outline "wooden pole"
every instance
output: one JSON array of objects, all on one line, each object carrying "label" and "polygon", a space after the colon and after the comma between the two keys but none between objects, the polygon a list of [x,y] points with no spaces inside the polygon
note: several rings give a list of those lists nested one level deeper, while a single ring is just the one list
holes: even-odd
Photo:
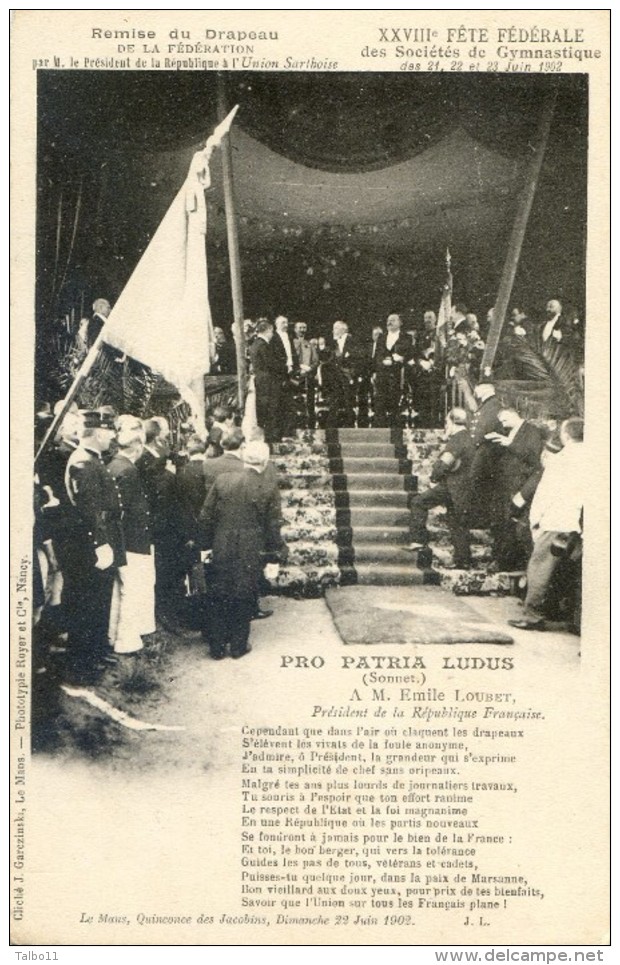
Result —
[{"label": "wooden pole", "polygon": [[54,417],[43,439],[35,456],[35,465],[55,434],[70,406],[91,370],[98,356],[103,340],[105,325],[104,325],[84,360],[58,412]]},{"label": "wooden pole", "polygon": [[[238,392],[238,399],[242,415],[244,410],[247,382],[243,305],[240,260],[234,196],[232,152],[229,132],[223,136],[221,146],[224,198],[232,297],[237,368]],[[218,120],[222,122],[228,113],[225,83],[224,78],[218,73],[217,87]]]},{"label": "wooden pole", "polygon": [[493,318],[489,332],[481,364],[481,377],[490,377],[493,366],[511,296],[522,247],[544,157],[547,145],[556,102],[557,92],[554,88],[546,94],[539,123],[535,147],[524,186],[521,193],[500,281],[497,298],[493,311]]}]

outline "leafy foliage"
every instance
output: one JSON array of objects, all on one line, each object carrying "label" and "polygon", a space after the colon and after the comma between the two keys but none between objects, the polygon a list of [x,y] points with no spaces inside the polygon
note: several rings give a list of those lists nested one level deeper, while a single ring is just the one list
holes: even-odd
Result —
[{"label": "leafy foliage", "polygon": [[584,416],[584,394],[582,377],[580,368],[569,348],[559,342],[550,340],[543,344],[539,332],[529,340],[522,338],[514,338],[510,340],[510,349],[517,364],[522,378],[534,383],[540,383],[536,387],[547,391],[553,400],[554,406],[561,414]]}]

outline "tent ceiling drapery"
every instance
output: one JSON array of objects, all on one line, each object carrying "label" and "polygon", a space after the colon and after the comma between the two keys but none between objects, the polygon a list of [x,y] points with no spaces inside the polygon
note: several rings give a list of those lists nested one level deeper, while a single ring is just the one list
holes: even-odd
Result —
[{"label": "tent ceiling drapery", "polygon": [[[230,103],[241,104],[236,124],[271,149],[303,165],[333,172],[365,170],[390,166],[422,152],[458,125],[485,146],[505,155],[517,154],[533,135],[542,96],[550,81],[547,77],[485,73],[481,76],[444,73],[353,73],[238,72],[222,74]],[[46,101],[45,115],[40,118],[45,135],[72,150],[84,151],[88,144],[148,150],[155,146],[180,148],[195,142],[216,123],[215,74],[202,72],[118,71],[56,71],[39,74]],[[567,109],[559,108],[564,124],[575,132],[583,125],[584,115],[569,102],[576,78],[569,75],[551,80],[567,98]]]},{"label": "tent ceiling drapery", "polygon": [[279,155],[239,129],[233,136],[237,211],[241,215],[265,219],[277,223],[315,223],[349,225],[359,223],[381,223],[416,215],[417,210],[438,204],[448,206],[467,200],[474,204],[491,191],[513,193],[520,166],[515,160],[508,160],[477,143],[461,130],[456,130],[415,157],[388,167],[361,173],[334,173],[307,167]]},{"label": "tent ceiling drapery", "polygon": [[[371,73],[346,74],[246,73],[224,74],[229,103],[241,104],[233,132],[234,177],[245,289],[263,307],[262,291],[269,289],[276,304],[286,305],[292,291],[316,306],[324,296],[316,287],[317,271],[329,272],[334,258],[341,261],[343,274],[332,280],[332,291],[343,290],[343,277],[358,249],[369,258],[354,265],[378,305],[386,276],[409,302],[412,276],[418,288],[431,266],[439,276],[446,245],[450,245],[462,290],[489,303],[501,265],[503,250],[548,78],[534,76]],[[50,72],[39,73],[39,140],[40,235],[41,265],[53,261],[59,193],[63,192],[62,218],[71,218],[71,200],[83,182],[80,217],[67,278],[74,290],[91,284],[115,298],[182,182],[190,154],[215,125],[216,79],[211,72]],[[561,292],[563,284],[582,276],[587,130],[587,84],[578,74],[553,79],[560,86],[556,114],[532,222],[539,234],[524,256],[542,277],[541,284]],[[214,297],[225,296],[225,240],[221,178],[215,162],[209,237],[220,247],[222,266]],[[420,299],[436,299],[436,277]],[[553,255],[557,235],[562,236],[564,258]],[[73,239],[73,223],[67,223],[62,237]],[[326,300],[324,315],[334,309]]]}]

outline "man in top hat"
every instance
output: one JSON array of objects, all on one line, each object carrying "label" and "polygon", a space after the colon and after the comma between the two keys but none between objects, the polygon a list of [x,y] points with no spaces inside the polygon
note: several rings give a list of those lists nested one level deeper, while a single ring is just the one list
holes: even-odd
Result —
[{"label": "man in top hat", "polygon": [[118,486],[103,459],[115,436],[115,425],[110,415],[100,410],[83,412],[79,446],[68,459],[65,475],[65,485],[69,501],[74,510],[72,518],[72,537],[65,560],[63,596],[68,630],[68,668],[70,681],[77,684],[95,683],[109,656],[108,629],[113,581],[118,567],[127,564],[122,523],[123,506]]}]

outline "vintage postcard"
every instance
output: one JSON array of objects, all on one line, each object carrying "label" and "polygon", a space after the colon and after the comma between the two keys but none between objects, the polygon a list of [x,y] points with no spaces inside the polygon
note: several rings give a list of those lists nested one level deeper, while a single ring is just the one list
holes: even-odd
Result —
[{"label": "vintage postcard", "polygon": [[17,946],[214,945],[606,946],[609,941],[609,692],[608,439],[609,369],[609,10],[310,11],[17,10],[12,21],[12,228],[11,887],[12,942]]}]

